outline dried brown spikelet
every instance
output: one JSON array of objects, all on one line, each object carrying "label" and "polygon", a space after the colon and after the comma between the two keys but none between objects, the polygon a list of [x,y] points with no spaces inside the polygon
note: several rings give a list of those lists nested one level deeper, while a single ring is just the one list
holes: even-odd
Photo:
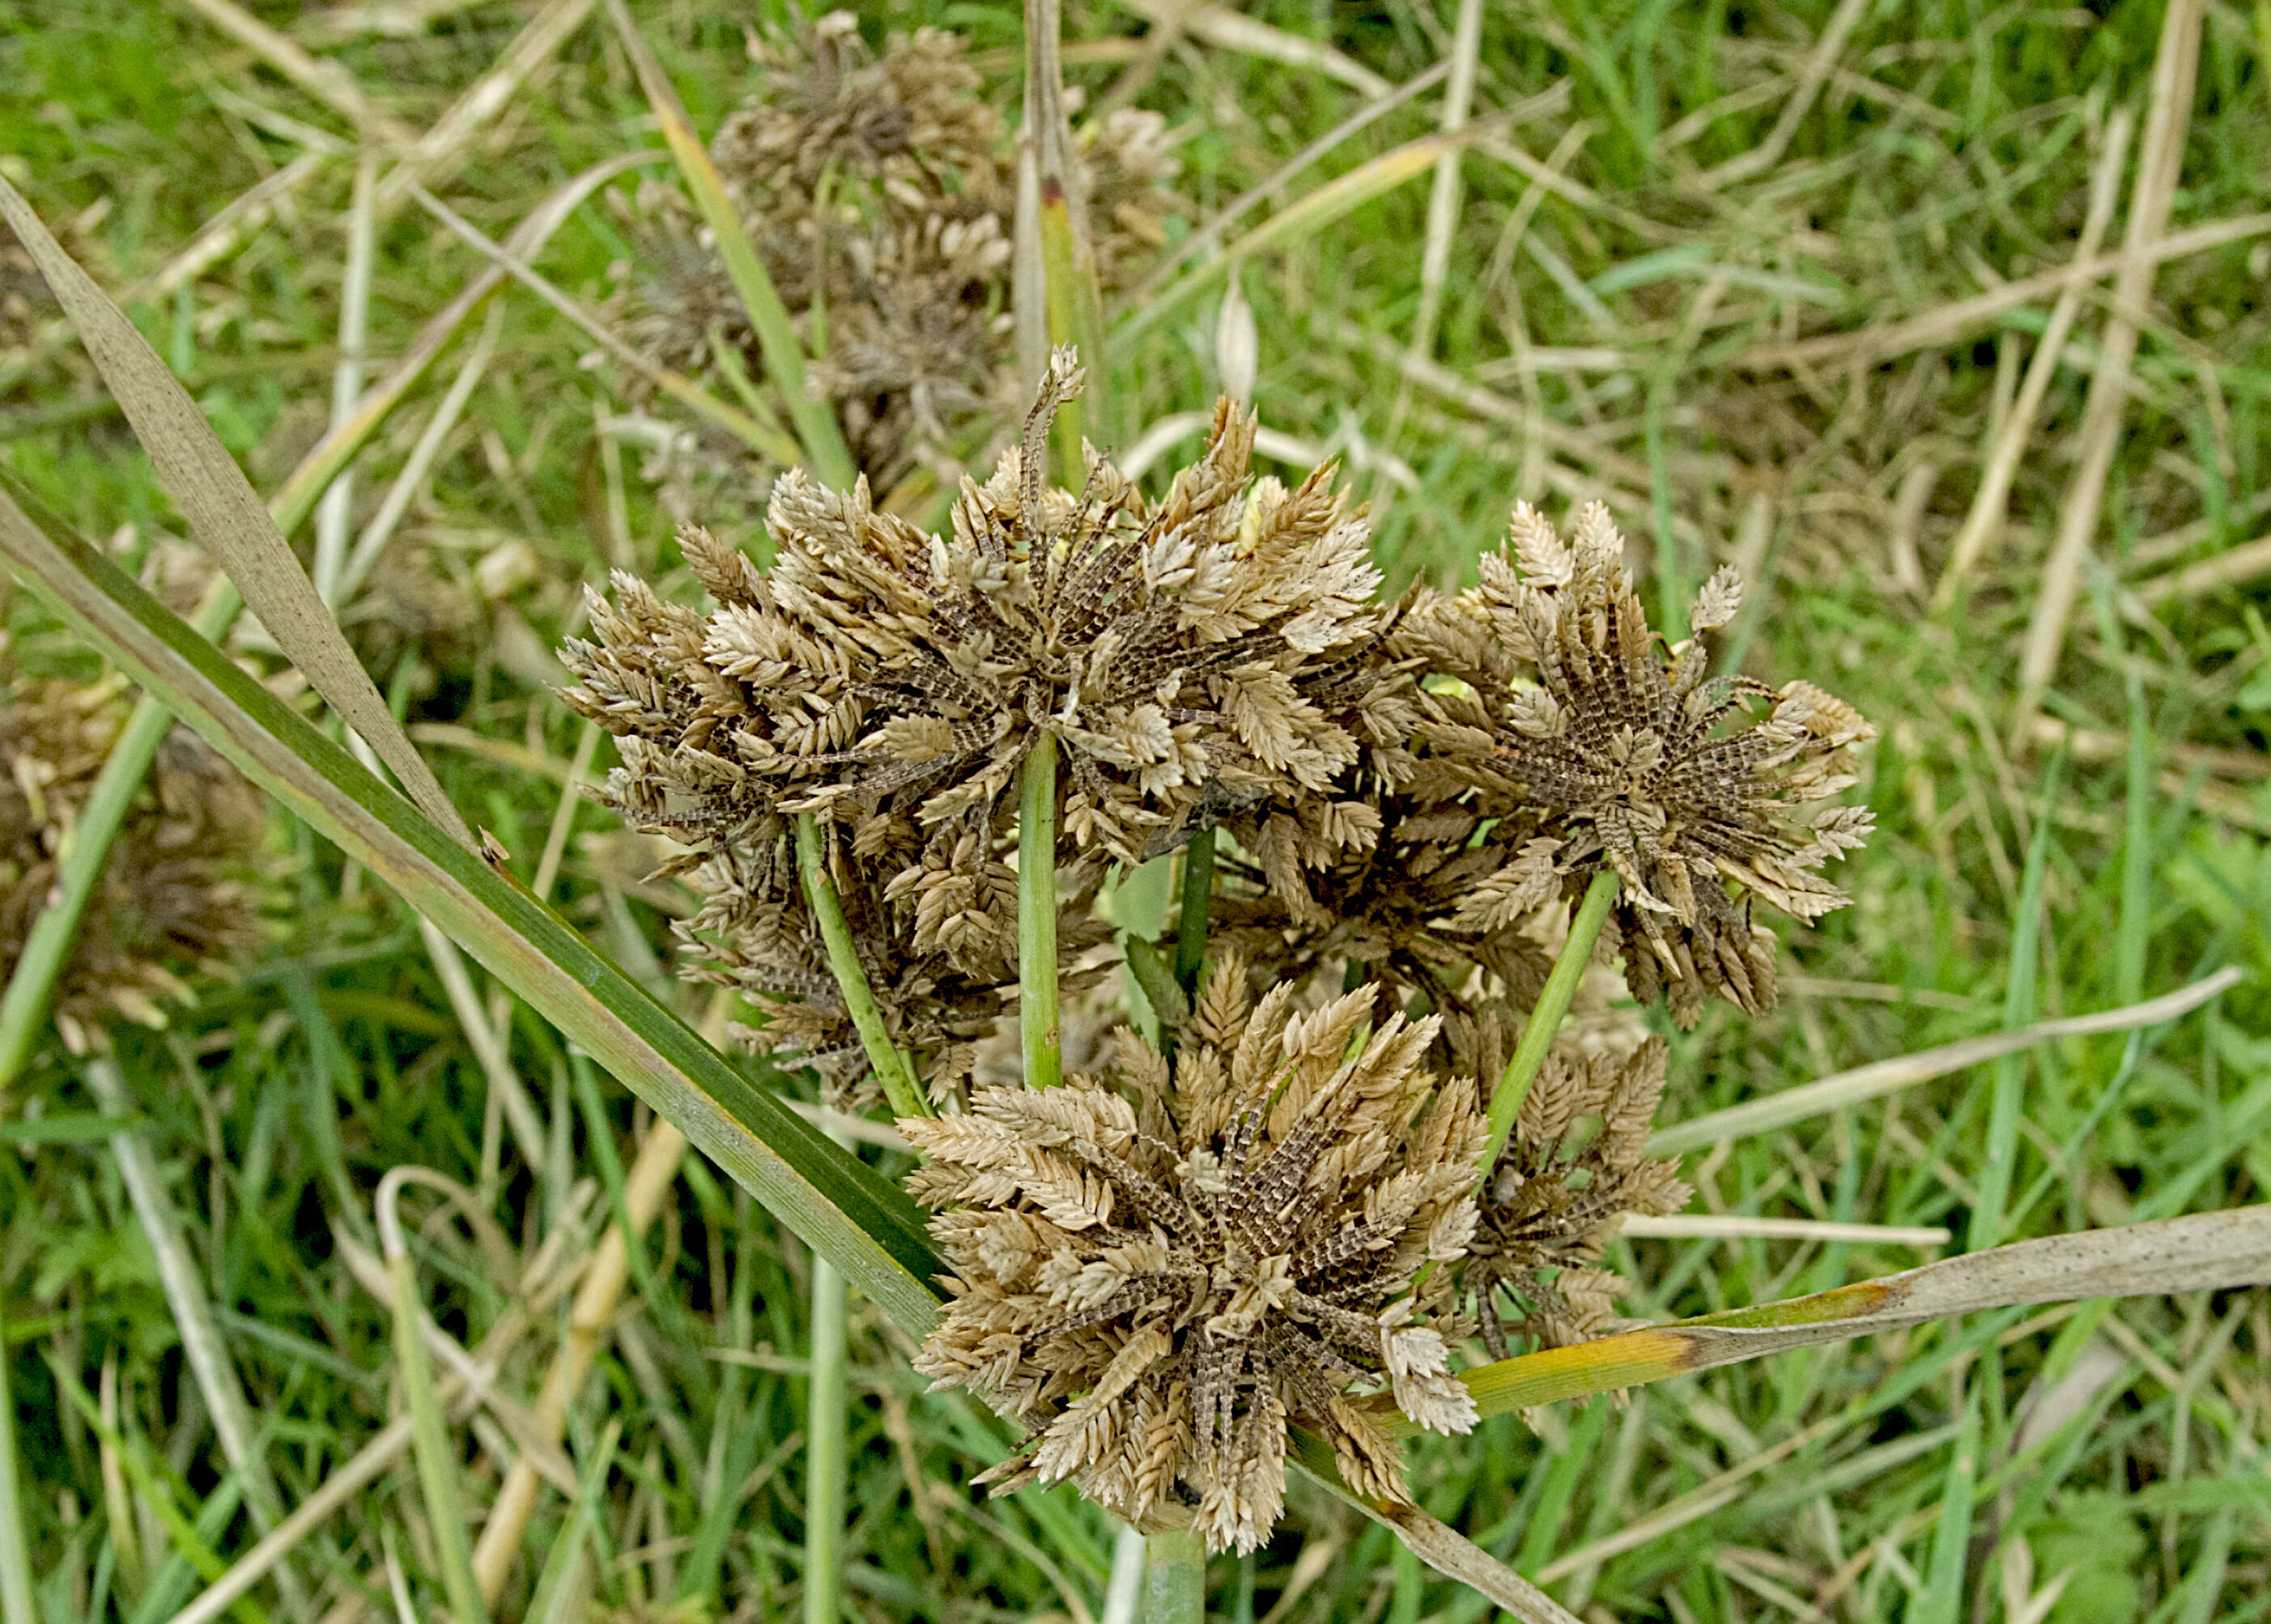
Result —
[{"label": "dried brown spikelet", "polygon": [[778,561],[768,577],[697,530],[685,536],[688,562],[719,603],[710,615],[664,604],[639,582],[619,576],[616,604],[593,603],[594,642],[570,643],[563,657],[583,683],[568,702],[617,734],[623,764],[609,778],[608,799],[640,826],[713,845],[777,838],[783,813],[810,809],[845,824],[892,817],[920,838],[892,879],[892,900],[916,919],[915,950],[963,957],[965,943],[1006,944],[1014,935],[1014,890],[1001,882],[1000,847],[1013,826],[1018,770],[1043,735],[1060,743],[1060,806],[1079,885],[1106,854],[1132,864],[1162,847],[1224,799],[1325,789],[1359,753],[1359,741],[1300,690],[1304,679],[1365,644],[1377,619],[1366,528],[1321,469],[1297,490],[1246,504],[1254,420],[1223,404],[1209,452],[1153,504],[1098,458],[1080,495],[1046,486],[1042,474],[1053,413],[1081,386],[1068,351],[1058,353],[1021,437],[983,486],[965,480],[948,535],[929,537],[871,503],[867,485],[833,493],[793,470],[777,484],[770,514]]},{"label": "dried brown spikelet", "polygon": [[[1485,1343],[1495,1360],[1509,1357],[1509,1330],[1539,1348],[1572,1345],[1615,1329],[1612,1304],[1626,1287],[1620,1277],[1596,1266],[1626,1215],[1676,1212],[1690,1196],[1674,1161],[1649,1159],[1643,1151],[1665,1081],[1666,1047],[1654,1037],[1628,1058],[1550,1056],[1536,1078],[1485,1190],[1477,1231],[1459,1267],[1462,1285],[1471,1292]],[[1496,1076],[1496,1055],[1484,1059],[1483,1077]],[[1509,1319],[1500,1294],[1506,1293],[1518,1312]]]},{"label": "dried brown spikelet", "polygon": [[979,76],[965,59],[961,37],[930,26],[890,41],[880,57],[863,41],[853,13],[838,10],[800,27],[791,36],[752,37],[748,54],[763,75],[766,90],[727,119],[712,146],[722,178],[743,200],[777,204],[788,195],[809,198],[831,175],[878,183],[884,205],[922,210],[937,197],[964,196],[975,205],[1002,204],[997,164],[1002,133],[998,113],[981,97]]},{"label": "dried brown spikelet", "polygon": [[[116,1016],[146,1025],[163,1025],[166,1005],[187,999],[189,974],[225,972],[230,961],[258,942],[265,806],[258,793],[197,739],[178,728],[165,740],[144,790],[126,816],[80,923],[71,954],[56,983],[53,1018],[74,1052],[101,1044],[102,1021]],[[34,681],[1,669],[0,673],[0,981],[12,974],[30,930],[58,879],[61,854],[129,711],[126,696],[114,686]]]},{"label": "dried brown spikelet", "polygon": [[[1674,650],[1649,630],[1623,562],[1623,540],[1603,505],[1582,508],[1567,545],[1527,503],[1515,508],[1509,552],[1483,556],[1481,584],[1456,606],[1471,624],[1465,637],[1439,623],[1439,647],[1474,652],[1459,691],[1428,695],[1435,719],[1422,732],[1437,751],[1485,792],[1478,810],[1539,822],[1541,839],[1503,879],[1514,891],[1526,891],[1545,860],[1573,882],[1606,864],[1623,882],[1615,917],[1632,990],[1645,1002],[1663,987],[1680,1024],[1692,1026],[1710,993],[1757,1014],[1775,1002],[1775,940],[1750,919],[1754,896],[1809,922],[1849,900],[1817,872],[1827,860],[1863,844],[1872,822],[1865,807],[1805,810],[1855,783],[1851,749],[1875,732],[1852,708],[1803,680],[1776,689],[1743,676],[1709,677],[1705,634],[1728,624],[1739,607],[1740,582],[1728,567],[1705,583],[1690,616],[1696,635]],[[1508,678],[1516,661],[1534,661],[1535,684]],[[1748,708],[1754,699],[1771,707],[1762,718]]]},{"label": "dried brown spikelet", "polygon": [[1153,111],[1121,107],[1083,130],[1076,154],[1099,282],[1107,292],[1128,284],[1140,266],[1167,241],[1165,220],[1176,202],[1171,186],[1180,169],[1164,116]]},{"label": "dried brown spikelet", "polygon": [[1144,1526],[1173,1501],[1190,1506],[1210,1549],[1250,1552],[1269,1537],[1282,1508],[1287,1424],[1296,1418],[1332,1442],[1343,1478],[1363,1494],[1404,1499],[1396,1446],[1350,1389],[1378,1382],[1424,1428],[1463,1434],[1477,1419],[1471,1396],[1448,1371],[1449,1345],[1464,1329],[1448,1314],[1448,1271],[1421,1268],[1459,1257],[1474,1224],[1473,1166],[1486,1133],[1472,1084],[1438,1088],[1420,1063],[1436,1024],[1393,1017],[1367,1032],[1376,1000],[1368,987],[1304,1015],[1283,985],[1250,1002],[1244,968],[1228,955],[1215,968],[1172,1062],[1122,1028],[1116,1079],[1073,1078],[1054,1090],[980,1089],[971,1114],[900,1124],[931,1160],[909,1178],[955,1270],[952,1300],[915,1362],[939,1387],[967,1386],[1035,1433],[1025,1449],[987,1476],[1001,1486],[1068,1479],[1107,1509]]}]

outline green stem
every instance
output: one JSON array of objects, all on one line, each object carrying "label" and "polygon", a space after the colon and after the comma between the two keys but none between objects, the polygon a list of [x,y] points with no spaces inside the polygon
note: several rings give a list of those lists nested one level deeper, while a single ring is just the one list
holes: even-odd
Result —
[{"label": "green stem", "polygon": [[1492,1097],[1488,1114],[1489,1140],[1479,1163],[1485,1178],[1496,1165],[1530,1086],[1542,1066],[1590,962],[1594,947],[1617,897],[1619,881],[1613,870],[1605,868],[1594,876],[1572,921],[1567,939],[1525,1026],[1515,1053]]},{"label": "green stem", "polygon": [[10,1356],[5,1337],[4,1317],[0,1317],[0,1624],[41,1624],[31,1587],[31,1565],[22,1509],[14,1425],[15,1408],[10,1389]]},{"label": "green stem", "polygon": [[[53,899],[35,920],[0,1002],[0,1095],[19,1076],[45,1024],[55,985],[71,952],[88,901],[107,864],[109,850],[175,719],[166,708],[146,695],[138,701],[93,785],[63,854]],[[235,620],[241,600],[233,587],[220,583],[195,624],[198,636],[217,641]]]},{"label": "green stem", "polygon": [[827,872],[816,823],[813,814],[800,813],[795,822],[799,868],[808,904],[820,927],[830,965],[868,1060],[894,1114],[901,1119],[934,1114],[888,1032],[882,1010],[869,987],[842,905]]},{"label": "green stem", "polygon": [[1205,1615],[1206,1553],[1202,1538],[1193,1529],[1150,1534],[1145,1538],[1144,1624],[1201,1624]]},{"label": "green stem", "polygon": [[846,1509],[847,1439],[846,1403],[846,1292],[843,1277],[815,1252],[812,1263],[804,1553],[804,1624],[841,1624],[843,1614],[839,1550]]},{"label": "green stem", "polygon": [[1023,769],[1018,873],[1018,914],[1021,1035],[1026,1086],[1046,1089],[1061,1082],[1056,878],[1056,740],[1044,733],[1034,744]]},{"label": "green stem", "polygon": [[458,1484],[457,1454],[444,1421],[431,1366],[420,1329],[420,1307],[411,1259],[405,1251],[389,1260],[394,1292],[395,1344],[406,1406],[412,1417],[413,1451],[444,1589],[456,1624],[488,1624],[488,1613],[473,1575]]},{"label": "green stem", "polygon": [[1182,879],[1174,973],[1186,994],[1195,997],[1203,965],[1216,856],[1216,832],[1210,828],[1195,831],[1186,850]]}]

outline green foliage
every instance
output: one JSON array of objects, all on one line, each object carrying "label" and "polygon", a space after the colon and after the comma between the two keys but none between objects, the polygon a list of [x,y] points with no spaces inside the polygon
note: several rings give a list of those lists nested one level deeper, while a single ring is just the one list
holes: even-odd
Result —
[{"label": "green foliage", "polygon": [[[1917,533],[1928,579],[1962,518],[2000,357],[2019,364],[2044,309],[2017,309],[1922,353],[1800,378],[1731,362],[1792,323],[1898,320],[2063,262],[2080,220],[2094,96],[2143,109],[2163,7],[1870,7],[1773,172],[1706,208],[1681,188],[1774,127],[1780,95],[1721,99],[1795,71],[1836,7],[1657,1],[1485,5],[1481,101],[1499,105],[1573,80],[1571,118],[1505,138],[1543,161],[1569,121],[1592,125],[1566,169],[1605,209],[1548,193],[1500,254],[1530,181],[1494,159],[1463,161],[1459,220],[1433,361],[1510,406],[1507,413],[1418,386],[1388,440],[1404,380],[1396,365],[1419,302],[1424,182],[1254,261],[1240,277],[1263,338],[1256,402],[1267,426],[1332,449],[1373,499],[1382,567],[1396,580],[1470,578],[1518,491],[1559,511],[1572,494],[1612,491],[1650,539],[1646,368],[1543,367],[1524,379],[1513,324],[1533,346],[1631,351],[1650,362],[1683,337],[1705,264],[1734,268],[1666,403],[1664,478],[1690,581],[1744,544],[1748,503],[1775,497],[1757,540],[1756,592],[1735,629],[1740,665],[1820,676],[1885,728],[1861,789],[1882,832],[1849,868],[1858,906],[1791,935],[1795,981],[1766,1017],[1719,1010],[1673,1039],[1672,1112],[1701,1114],[1843,1068],[1994,1029],[2044,784],[2005,735],[2015,650],[2089,379],[2070,364],[2057,378],[2012,502],[2012,524],[1955,615],[1924,622],[1888,562],[1892,497],[1919,460],[1941,469]],[[1884,1541],[1920,1574],[1960,1438],[1960,1397],[1981,1391],[1973,1529],[2032,1550],[2036,1588],[2072,1567],[2053,1624],[2143,1617],[2170,1606],[2204,1546],[2252,1420],[2226,1404],[2271,1382],[2257,1298],[2125,1305],[2118,1327],[2188,1377],[2190,1406],[2127,1365],[2072,1423],[2014,1458],[2028,1395],[2074,1369],[2103,1316],[2086,1307],[2051,1328],[1996,1315],[1753,1364],[1637,1393],[1628,1410],[1494,1419],[1471,1441],[1426,1440],[1411,1476],[1426,1507],[1579,1607],[1711,1624],[1765,1613]],[[580,1250],[607,1207],[595,1128],[628,1163],[652,1119],[611,1089],[597,1125],[580,1113],[566,1045],[525,1009],[510,1019],[515,1067],[551,1136],[534,1166],[489,1114],[487,1084],[411,921],[371,878],[298,828],[286,935],[161,1032],[121,1034],[121,1058],[247,1388],[276,1427],[271,1456],[286,1505],[302,1504],[391,1414],[391,1315],[343,1259],[368,1243],[370,1192],[391,1166],[433,1166],[477,1190],[523,1263],[553,1236]],[[2043,846],[2039,1004],[2046,1015],[2118,1002],[2117,927],[2140,935],[2148,995],[2230,961],[2254,977],[2211,1013],[2144,1035],[2074,1040],[2038,1054],[2025,1070],[2007,1221],[2014,1235],[2261,1199],[2271,1182],[2271,866],[2260,786],[2185,747],[2261,758],[2270,658],[2260,580],[2155,604],[2158,629],[2130,626],[2149,748],[2142,918],[2120,925],[2132,717],[2122,667],[2079,623],[2049,712],[2111,748],[2076,750]],[[610,445],[594,417],[683,417],[636,404],[538,302],[512,294],[497,356],[398,541],[461,591],[509,540],[533,554],[535,578],[479,596],[454,645],[421,631],[399,697],[456,804],[510,851],[525,881],[561,802],[577,731],[524,658],[578,615],[577,592],[627,562],[685,602],[670,505],[687,489],[727,540],[762,540],[748,482],[680,468],[631,434]],[[699,1163],[672,1189],[636,1303],[570,1415],[570,1483],[599,1478],[585,1522],[593,1605],[654,1616],[679,1587],[698,1538],[720,1578],[704,1605],[778,1616],[801,1580],[804,1252]],[[0,1308],[27,1482],[24,1505],[51,1624],[148,1617],[190,1576],[164,1540],[111,1521],[101,1439],[55,1380],[94,1392],[115,1360],[120,1430],[223,1556],[250,1546],[182,1372],[179,1337],[101,1141],[32,1130],[97,1112],[56,1045],[9,1100],[0,1151]],[[173,5],[0,0],[0,160],[51,222],[106,203],[86,256],[113,288],[150,274],[220,207],[303,150],[248,101],[346,141],[336,115]],[[850,1323],[846,1598],[863,1615],[1024,1618],[1096,1609],[1113,1542],[1092,1512],[1031,1493],[989,1502],[964,1491],[1003,1442],[975,1412],[925,1396],[887,1327],[855,1300]],[[2270,332],[2251,241],[2168,264],[2135,371],[2135,398],[2099,539],[2126,585],[2262,533]],[[350,163],[328,163],[291,206],[205,273],[132,312],[265,494],[324,419]],[[1991,1105],[1979,1074],[1922,1085],[1869,1108],[1688,1159],[1716,1209],[1962,1231]],[[1363,98],[1331,76],[1186,37],[1138,96],[1184,136],[1172,242],[1353,111]],[[142,567],[180,520],[70,352],[0,367],[0,459],[81,531]],[[559,67],[517,98],[506,135],[437,191],[494,235],[590,163],[654,140],[644,99],[595,27],[562,50]],[[1480,1600],[1420,1570],[1399,1585],[1387,1534],[1298,1489],[1285,1533],[1257,1554],[1254,1607],[1264,1617],[1300,1581],[1290,1619],[1397,1615],[1477,1624]],[[1630,1240],[1609,1261],[1648,1286],[1625,1307],[1652,1318],[1828,1289],[1919,1261],[1886,1244]],[[2271,124],[2253,6],[2213,11],[2176,220],[2180,227],[2264,208]],[[480,4],[407,36],[324,34],[320,8],[254,7],[425,125],[495,59],[532,8]],[[670,965],[670,908],[651,854],[579,810],[548,902],[626,967]],[[704,131],[752,87],[741,25],[786,7],[639,4],[638,20]],[[1455,6],[1320,7],[1285,0],[1240,7],[1397,84],[1435,64]],[[441,1576],[407,1531],[408,1457],[309,1542],[305,1571],[389,1610],[378,1531],[393,1531],[421,1606],[439,1611]],[[1214,389],[1211,292],[1143,332],[1115,369],[1130,425],[1203,406]],[[406,209],[380,230],[375,346],[383,356],[473,273],[470,256]],[[515,1300],[463,1225],[437,1223],[411,1249],[440,1326],[478,1343]],[[637,224],[611,199],[577,211],[540,267],[571,294],[604,306]],[[938,20],[1002,69],[1017,59],[1015,8],[979,4],[870,7],[869,35]],[[1083,53],[1140,32],[1132,12],[1076,8],[1070,74],[1094,105],[1128,54]],[[1425,95],[1293,182],[1290,199],[1433,129]],[[547,1488],[501,1617],[517,1617],[577,1512]],[[2234,1577],[2193,1617],[2246,1618],[2267,1552],[2243,1506],[2229,1558]],[[27,597],[5,603],[16,653],[43,669],[93,674]],[[1864,1562],[1837,1605],[1876,1620],[1910,1605],[1896,1564]],[[387,428],[361,468],[366,503],[383,492],[439,383]],[[1963,1551],[1960,1617],[1999,1616],[1998,1550]],[[559,1337],[549,1300],[509,1371],[517,1397],[531,1395]],[[1694,1515],[1610,1553],[1595,1543],[1690,1496]],[[465,1493],[482,1505],[501,1468],[468,1443]],[[1598,1432],[1582,1471],[1552,1469],[1573,1427]],[[1597,456],[1527,438],[1526,409]]]}]

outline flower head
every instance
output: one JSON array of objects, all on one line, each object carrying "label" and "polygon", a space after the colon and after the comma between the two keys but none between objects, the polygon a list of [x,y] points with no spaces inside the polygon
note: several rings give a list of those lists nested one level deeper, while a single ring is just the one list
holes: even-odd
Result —
[{"label": "flower head", "polygon": [[[1817,872],[1825,861],[1863,843],[1872,821],[1865,808],[1839,807],[1807,817],[1805,809],[1854,783],[1850,749],[1874,731],[1851,707],[1802,680],[1775,689],[1747,677],[1709,675],[1704,635],[1730,622],[1740,602],[1740,581],[1725,567],[1707,581],[1690,615],[1697,636],[1673,650],[1650,631],[1623,563],[1623,540],[1603,506],[1582,509],[1568,545],[1526,503],[1515,510],[1511,555],[1485,555],[1481,586],[1462,602],[1493,654],[1466,673],[1463,692],[1434,696],[1439,721],[1427,734],[1484,790],[1483,810],[1537,820],[1549,846],[1533,849],[1567,876],[1612,867],[1623,883],[1617,915],[1633,990],[1645,1000],[1666,986],[1675,1015],[1691,1025],[1709,991],[1755,1014],[1774,1002],[1775,949],[1770,935],[1751,924],[1750,898],[1758,897],[1806,921],[1844,905],[1848,898]],[[1535,662],[1535,686],[1506,680],[1507,658]]]},{"label": "flower head", "polygon": [[[56,985],[55,1019],[71,1048],[82,1052],[101,1042],[101,1022],[115,1016],[153,1027],[166,1024],[165,1005],[187,1000],[189,972],[219,973],[260,937],[260,854],[265,831],[265,805],[257,793],[201,741],[178,728],[164,741],[144,792],[126,815]],[[13,972],[28,934],[58,878],[63,853],[128,711],[116,688],[30,681],[0,669],[0,981]]]},{"label": "flower head", "polygon": [[1448,1372],[1443,1270],[1414,1291],[1423,1264],[1458,1257],[1474,1223],[1473,1165],[1485,1133],[1473,1086],[1437,1088],[1419,1063],[1436,1023],[1391,1017],[1359,1041],[1375,1004],[1368,987],[1303,1015],[1282,985],[1249,1005],[1243,967],[1229,957],[1214,970],[1172,1062],[1123,1029],[1114,1084],[1076,1077],[1054,1090],[980,1089],[970,1114],[901,1125],[932,1160],[910,1179],[955,1270],[952,1300],[916,1363],[941,1386],[967,1386],[1035,1431],[1028,1447],[994,1475],[1016,1482],[1070,1479],[1098,1502],[1141,1524],[1171,1501],[1191,1504],[1210,1548],[1252,1551],[1269,1536],[1282,1506],[1287,1427],[1296,1417],[1331,1441],[1344,1478],[1362,1494],[1404,1498],[1393,1442],[1348,1391],[1377,1383],[1421,1427],[1464,1433],[1477,1419],[1471,1397]]},{"label": "flower head", "polygon": [[1096,457],[1081,493],[1051,488],[1042,476],[1049,424],[1082,381],[1068,351],[1057,354],[1017,444],[983,485],[965,480],[949,534],[928,537],[871,502],[866,482],[840,494],[793,470],[776,485],[770,518],[778,559],[769,576],[696,530],[685,536],[687,561],[719,603],[710,615],[665,604],[641,583],[619,576],[616,605],[593,605],[594,643],[570,643],[563,655],[583,683],[568,701],[617,734],[624,764],[609,779],[609,796],[635,823],[733,845],[776,840],[783,813],[809,809],[906,855],[892,898],[917,919],[916,949],[957,953],[957,940],[1011,942],[1015,899],[995,849],[1013,823],[1018,771],[1043,736],[1060,745],[1061,823],[1076,854],[1136,862],[1217,807],[1256,800],[1284,786],[1326,786],[1359,754],[1358,741],[1299,685],[1366,640],[1376,619],[1366,528],[1321,469],[1295,491],[1266,485],[1247,500],[1254,421],[1223,405],[1210,450],[1155,505]]},{"label": "flower head", "polygon": [[[1509,1330],[1543,1347],[1572,1345],[1612,1330],[1611,1306],[1626,1284],[1614,1273],[1596,1267],[1625,1215],[1676,1212],[1690,1195],[1672,1161],[1649,1159],[1643,1149],[1666,1078],[1666,1047],[1654,1037],[1629,1056],[1549,1057],[1533,1083],[1499,1160],[1485,1182],[1479,1224],[1460,1268],[1463,1284],[1472,1292],[1482,1335],[1493,1358],[1508,1358]],[[1493,1056],[1484,1061],[1483,1076],[1497,1076]],[[1519,1311],[1509,1322],[1500,1293]]]}]

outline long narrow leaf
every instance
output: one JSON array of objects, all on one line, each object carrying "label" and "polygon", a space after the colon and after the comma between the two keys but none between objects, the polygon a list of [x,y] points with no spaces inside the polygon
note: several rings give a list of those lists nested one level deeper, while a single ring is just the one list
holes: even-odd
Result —
[{"label": "long narrow leaf", "polygon": [[0,554],[27,584],[48,597],[93,648],[121,667],[256,782],[379,877],[673,1123],[915,1337],[926,1334],[935,1315],[935,1298],[925,1282],[942,1269],[912,1202],[900,1190],[735,1073],[715,1051],[526,890],[455,843],[334,742],[251,680],[83,540],[43,513],[13,480],[0,474]]},{"label": "long narrow leaf", "polygon": [[[1847,1339],[1985,1309],[2095,1298],[2161,1294],[2271,1284],[2271,1203],[2018,1242],[1809,1296],[1706,1316],[1500,1361],[1463,1374],[1484,1416],[1633,1386],[1799,1347]],[[1386,1419],[1400,1432],[1413,1430],[1392,1412]]]},{"label": "long narrow leaf", "polygon": [[463,846],[472,846],[472,835],[357,658],[271,515],[194,401],[130,321],[63,249],[14,188],[0,177],[0,212],[36,262],[197,540],[225,570],[266,629],[328,704],[373,747],[425,811]]}]

